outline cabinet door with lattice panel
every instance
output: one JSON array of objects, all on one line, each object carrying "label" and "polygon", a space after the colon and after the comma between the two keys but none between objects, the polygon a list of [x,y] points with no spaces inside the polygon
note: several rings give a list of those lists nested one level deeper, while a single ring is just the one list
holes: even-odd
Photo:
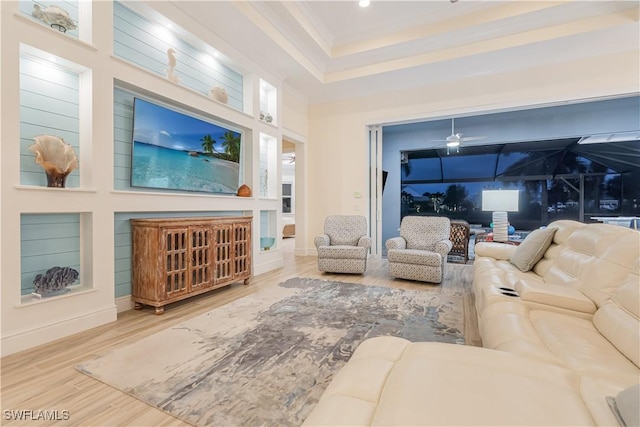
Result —
[{"label": "cabinet door with lattice panel", "polygon": [[214,285],[218,283],[227,281],[234,277],[233,262],[233,224],[222,224],[220,225],[216,225],[212,228],[214,236]]},{"label": "cabinet door with lattice panel", "polygon": [[189,230],[191,260],[190,273],[191,279],[190,281],[191,291],[195,291],[213,286],[214,284],[212,268],[213,246],[212,229],[205,226],[201,227],[191,226]]},{"label": "cabinet door with lattice panel", "polygon": [[181,295],[186,294],[190,291],[188,284],[189,264],[189,231],[188,227],[182,227],[180,228],[167,228],[162,230],[161,248],[160,253],[163,257],[160,278],[162,281],[162,289],[164,293],[164,299],[170,299]]},{"label": "cabinet door with lattice panel", "polygon": [[[246,222],[244,223],[235,223],[233,231],[234,235],[234,273],[235,277],[248,277],[251,273],[251,222]],[[247,282],[245,279],[245,285]]]}]

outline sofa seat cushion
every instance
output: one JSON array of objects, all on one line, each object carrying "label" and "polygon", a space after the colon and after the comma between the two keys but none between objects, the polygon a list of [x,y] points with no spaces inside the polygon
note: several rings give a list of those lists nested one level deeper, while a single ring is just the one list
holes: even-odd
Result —
[{"label": "sofa seat cushion", "polygon": [[[356,350],[347,365],[337,373],[314,409],[304,422],[304,426],[360,425],[393,426],[454,425],[576,425],[615,424],[615,417],[608,407],[604,394],[598,398],[590,397],[587,403],[582,396],[580,376],[559,366],[508,353],[475,347],[437,343],[411,343],[401,338],[379,337],[365,340]],[[610,386],[606,392],[619,392],[623,386]],[[599,387],[591,387],[591,393]]]},{"label": "sofa seat cushion", "polygon": [[365,259],[367,256],[367,248],[363,247],[342,245],[336,245],[332,246],[321,246],[317,248],[319,258],[347,259]]},{"label": "sofa seat cushion", "polygon": [[598,331],[591,320],[544,310],[533,309],[526,305],[514,302],[502,302],[489,305],[485,310],[479,326],[484,347],[527,356],[566,367],[574,371],[604,378],[629,379],[639,380],[640,369],[627,358],[609,341]]},{"label": "sofa seat cushion", "polygon": [[398,249],[390,249],[387,253],[387,258],[390,263],[394,262],[408,264],[415,264],[439,267],[442,263],[442,256],[436,252],[414,249],[406,249],[402,250]]}]

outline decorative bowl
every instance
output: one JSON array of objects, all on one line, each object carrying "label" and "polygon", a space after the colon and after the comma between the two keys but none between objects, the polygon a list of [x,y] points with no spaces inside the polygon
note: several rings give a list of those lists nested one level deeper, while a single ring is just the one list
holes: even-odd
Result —
[{"label": "decorative bowl", "polygon": [[273,246],[275,242],[275,238],[273,237],[261,237],[260,240],[260,246],[263,250],[267,251],[268,250]]}]

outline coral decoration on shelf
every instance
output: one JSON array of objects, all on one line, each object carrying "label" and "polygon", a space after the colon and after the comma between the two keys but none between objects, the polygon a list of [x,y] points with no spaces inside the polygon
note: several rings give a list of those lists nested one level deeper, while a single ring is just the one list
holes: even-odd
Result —
[{"label": "coral decoration on shelf", "polygon": [[78,168],[78,161],[73,147],[65,142],[62,138],[56,136],[46,135],[39,135],[34,138],[35,143],[29,147],[29,150],[36,154],[35,162],[41,166],[45,171],[47,176],[47,187],[57,187],[61,188],[65,187],[66,178],[74,169]]},{"label": "coral decoration on shelf", "polygon": [[78,279],[79,275],[78,271],[69,267],[62,267],[56,266],[47,270],[45,274],[37,274],[33,282],[34,288],[34,295],[41,297],[44,296],[50,296],[62,293],[68,291],[67,287],[73,283]]}]

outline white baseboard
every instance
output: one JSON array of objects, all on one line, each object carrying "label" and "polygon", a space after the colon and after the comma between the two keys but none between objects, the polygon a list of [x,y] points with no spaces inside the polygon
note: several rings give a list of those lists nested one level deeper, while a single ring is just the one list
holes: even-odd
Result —
[{"label": "white baseboard", "polygon": [[318,250],[309,248],[303,249],[297,249],[297,247],[294,251],[294,255],[297,256],[317,256],[317,251]]},{"label": "white baseboard", "polygon": [[254,269],[253,274],[254,276],[274,270],[283,267],[285,261],[281,258],[263,263],[254,265]]},{"label": "white baseboard", "polygon": [[31,328],[7,334],[1,338],[1,356],[5,356],[38,346],[62,338],[117,320],[116,305],[110,305],[101,309],[85,313],[80,314],[51,323],[42,324]]},{"label": "white baseboard", "polygon": [[117,310],[117,313],[119,313],[130,310],[134,308],[134,303],[131,298],[131,295],[127,295],[125,296],[116,298],[115,301],[116,306]]}]

